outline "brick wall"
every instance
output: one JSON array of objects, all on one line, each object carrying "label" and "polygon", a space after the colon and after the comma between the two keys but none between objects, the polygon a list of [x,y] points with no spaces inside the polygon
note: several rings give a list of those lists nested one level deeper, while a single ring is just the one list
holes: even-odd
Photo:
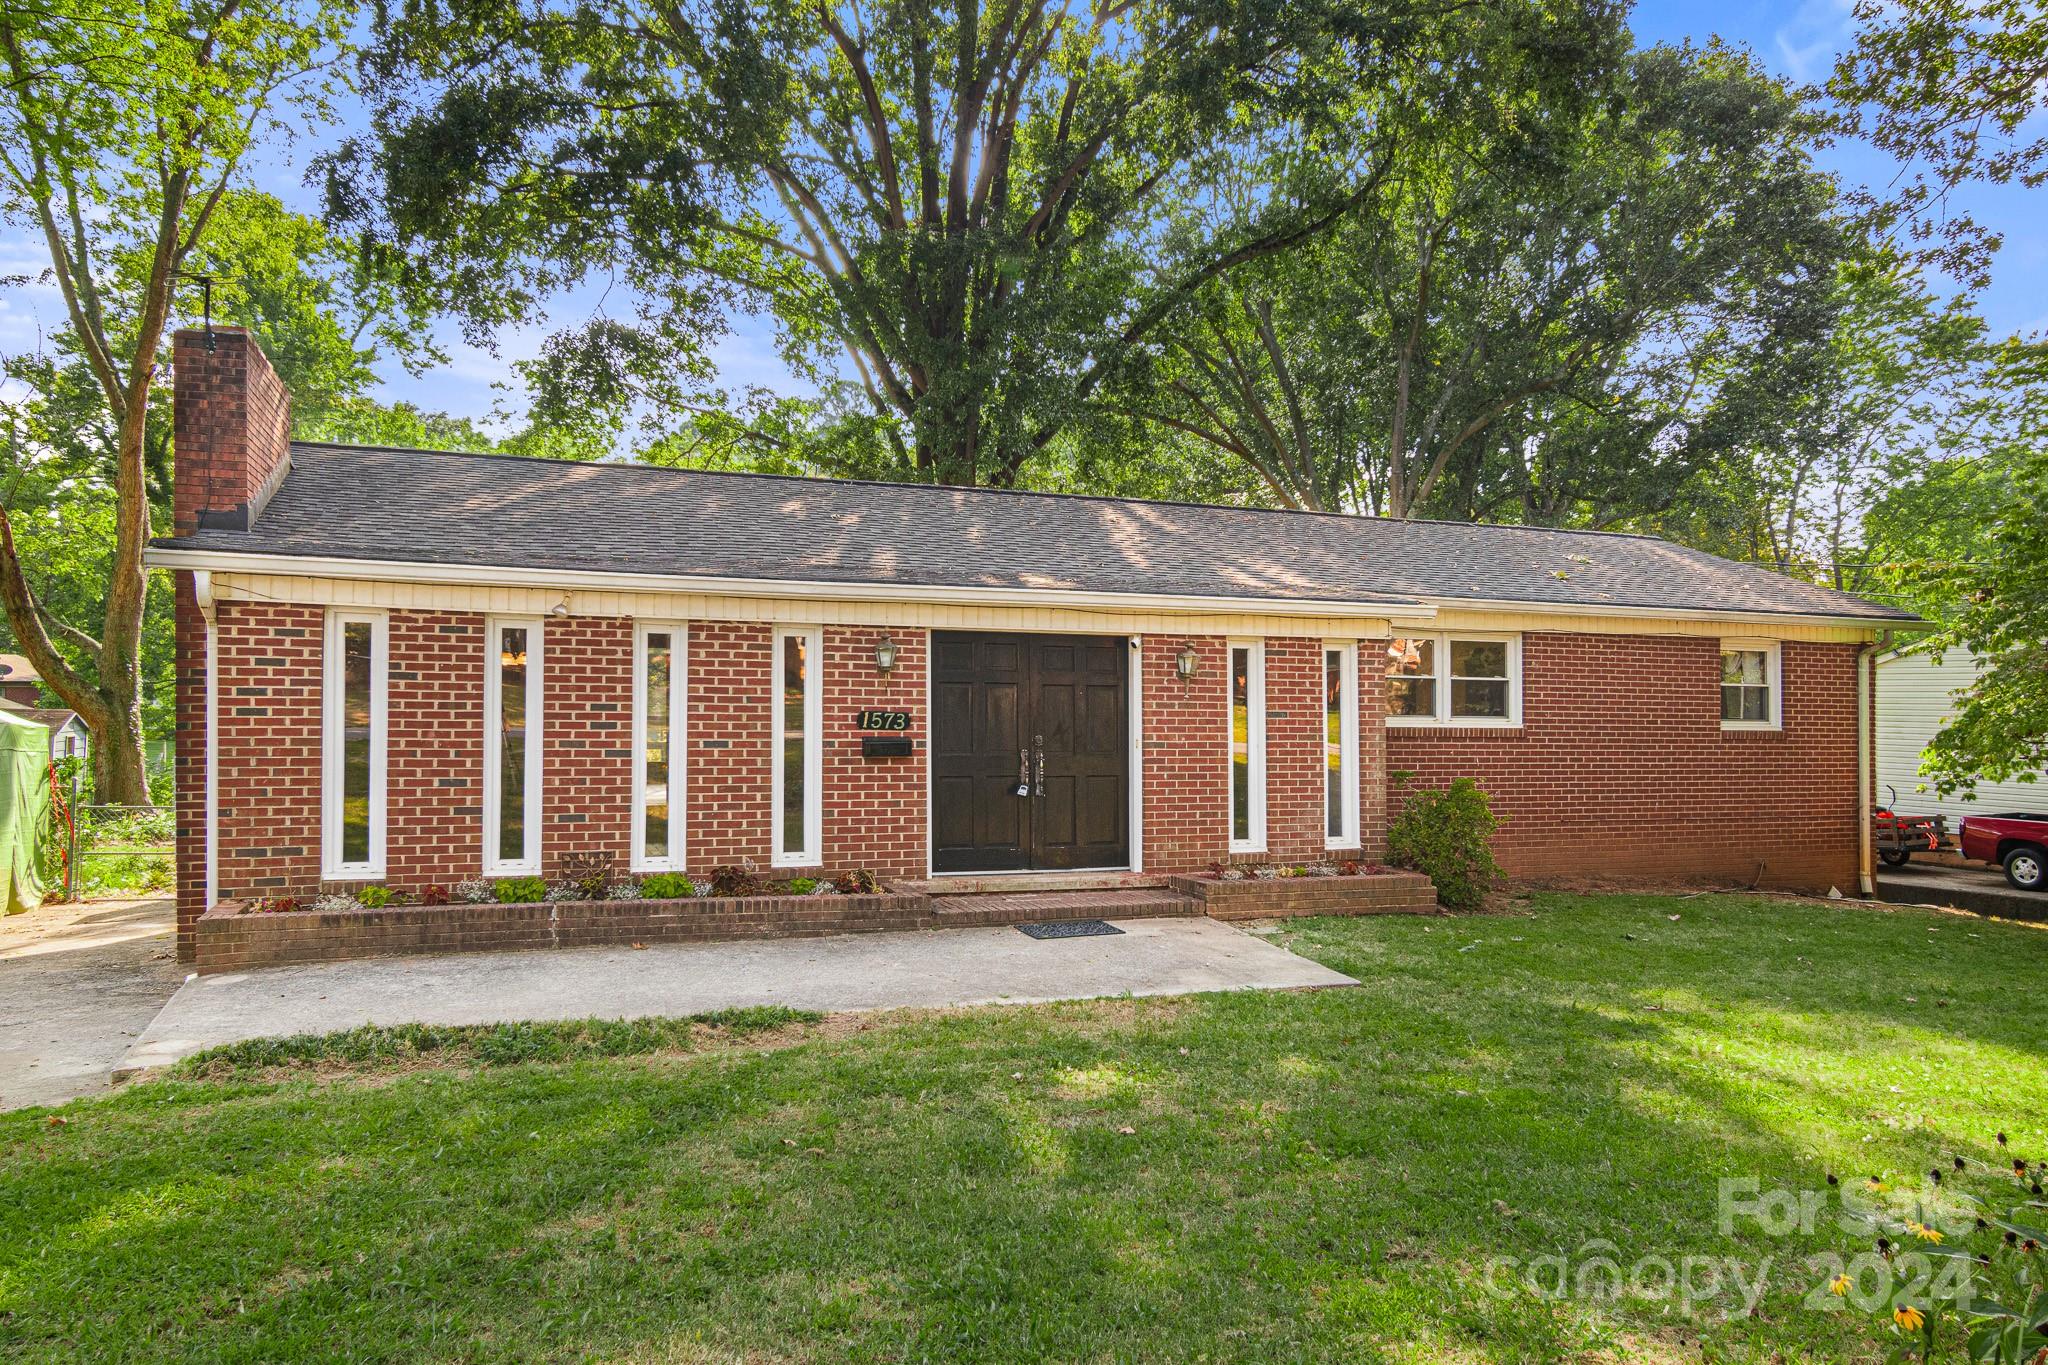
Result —
[{"label": "brick wall", "polygon": [[173,497],[174,533],[187,536],[203,524],[247,530],[287,464],[290,421],[290,396],[259,346],[240,327],[215,327],[212,332],[213,351],[206,350],[207,334],[199,329],[178,330],[173,340],[175,465]]},{"label": "brick wall", "polygon": [[[1144,868],[1152,873],[1200,868],[1227,855],[1230,815],[1227,645],[1224,638],[1146,635],[1141,640]],[[1177,655],[1191,641],[1197,650],[1197,677],[1184,682],[1177,673]]]},{"label": "brick wall", "polygon": [[[324,612],[318,607],[224,601],[216,607],[218,838],[217,894],[222,898],[303,894],[317,886],[320,873],[321,709]],[[181,733],[179,748],[189,747]]]},{"label": "brick wall", "polygon": [[[929,857],[926,830],[928,718],[925,704],[929,638],[925,631],[895,630],[888,633],[897,645],[897,664],[886,678],[877,670],[874,657],[880,629],[827,627],[823,634],[825,670],[822,681],[824,793],[824,855],[826,869],[835,873],[860,866],[886,877],[924,877]],[[860,710],[901,710],[910,712],[912,729],[890,735],[913,741],[911,757],[863,758],[862,733],[852,722]]]},{"label": "brick wall", "polygon": [[1762,862],[1764,885],[1855,890],[1857,827],[1854,645],[1784,644],[1784,728],[1780,731],[1722,731],[1719,718],[1719,645],[1715,639],[1530,633],[1523,636],[1524,721],[1518,730],[1394,729],[1385,737],[1388,771],[1412,770],[1418,785],[1439,786],[1460,775],[1478,779],[1504,818],[1496,853],[1509,873],[1533,877],[1689,877],[1748,885]]},{"label": "brick wall", "polygon": [[544,625],[542,757],[542,867],[549,876],[557,874],[563,855],[610,852],[621,870],[629,860],[633,778],[632,701],[633,622],[624,618],[569,617],[549,620]]},{"label": "brick wall", "polygon": [[750,859],[765,869],[771,861],[773,680],[771,627],[764,623],[694,622],[688,633],[686,851],[688,866],[697,871]]},{"label": "brick wall", "polygon": [[479,613],[396,612],[389,617],[386,881],[397,886],[447,885],[480,875],[482,862],[484,616]]},{"label": "brick wall", "polygon": [[[1364,856],[1383,853],[1388,771],[1410,769],[1424,785],[1476,776],[1507,820],[1498,841],[1502,863],[1519,876],[1703,877],[1748,883],[1762,858],[1769,885],[1854,885],[1854,645],[1784,645],[1785,730],[1723,733],[1718,722],[1718,645],[1712,640],[1533,633],[1524,637],[1524,725],[1517,730],[1385,729],[1378,652],[1362,648],[1359,783]],[[220,896],[307,895],[319,887],[320,701],[324,613],[319,608],[231,601],[220,606]],[[483,616],[394,611],[390,619],[387,883],[411,891],[481,871]],[[925,873],[928,638],[923,631],[895,629],[899,664],[886,679],[873,667],[874,628],[824,630],[824,871],[866,866],[889,878]],[[623,866],[628,854],[632,773],[632,621],[574,617],[545,623],[543,856],[551,875],[565,853],[609,849]],[[773,665],[768,624],[699,621],[689,626],[686,835],[691,870],[747,859],[770,865]],[[1195,870],[1228,857],[1227,643],[1219,636],[1150,635],[1141,642],[1145,869],[1154,873]],[[1322,641],[1278,636],[1267,640],[1268,847],[1275,860],[1323,858]],[[187,952],[203,895],[203,635],[187,582],[178,594],[180,947]],[[852,716],[859,709],[910,710],[912,757],[864,760]],[[1183,684],[1175,657],[1190,637],[1198,650],[1199,676]]]}]

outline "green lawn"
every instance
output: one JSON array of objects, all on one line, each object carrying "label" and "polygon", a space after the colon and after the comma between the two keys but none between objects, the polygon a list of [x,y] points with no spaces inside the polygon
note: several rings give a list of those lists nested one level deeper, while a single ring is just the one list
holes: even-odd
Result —
[{"label": "green lawn", "polygon": [[[1956,1151],[1987,1158],[2000,1128],[2024,1155],[2048,1153],[2048,933],[1963,918],[1758,899],[1544,896],[1517,916],[1303,922],[1292,946],[1364,980],[1361,990],[1111,1002],[860,1021],[735,1019],[726,1030],[595,1031],[566,1051],[654,1053],[555,1060],[544,1035],[425,1053],[355,1042],[317,1069],[288,1073],[282,1048],[62,1110],[0,1116],[0,1355],[33,1358],[596,1360],[1836,1360],[1875,1357],[1887,1344],[1861,1315],[1812,1311],[1808,1254],[1857,1244],[1831,1225],[1812,1235],[1716,1230],[1718,1180],[1815,1190],[1825,1174],[1913,1173]],[[1776,1267],[1754,1314],[1725,1297],[1690,1319],[1654,1295],[1607,1302],[1487,1289],[1488,1258],[1597,1255],[1596,1238],[1621,1262],[1709,1255]]]}]

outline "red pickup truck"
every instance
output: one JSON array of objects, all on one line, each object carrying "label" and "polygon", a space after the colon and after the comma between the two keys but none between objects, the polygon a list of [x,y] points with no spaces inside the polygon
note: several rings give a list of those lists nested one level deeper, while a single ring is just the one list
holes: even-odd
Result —
[{"label": "red pickup truck", "polygon": [[2033,813],[2009,813],[1996,815],[1963,817],[1958,831],[1961,851],[1965,858],[2003,865],[2008,882],[2016,888],[2033,891],[2048,890],[2048,815]]}]

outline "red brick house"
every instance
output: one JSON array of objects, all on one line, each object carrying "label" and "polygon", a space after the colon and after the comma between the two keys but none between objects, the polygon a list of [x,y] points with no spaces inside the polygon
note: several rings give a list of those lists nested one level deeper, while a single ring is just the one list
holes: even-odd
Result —
[{"label": "red brick house", "polygon": [[1424,785],[1474,776],[1506,819],[1497,849],[1514,874],[1643,876],[1854,889],[1859,871],[1859,721],[1870,649],[1901,612],[1649,538],[934,487],[826,481],[289,442],[288,397],[258,348],[238,331],[216,328],[214,349],[177,337],[175,534],[149,551],[177,580],[180,926],[217,900],[377,882],[402,891],[479,876],[552,875],[565,855],[608,851],[633,871],[701,870],[742,860],[789,872],[867,868],[888,879],[1058,869],[1186,872],[1219,860],[1372,858],[1403,774]]}]

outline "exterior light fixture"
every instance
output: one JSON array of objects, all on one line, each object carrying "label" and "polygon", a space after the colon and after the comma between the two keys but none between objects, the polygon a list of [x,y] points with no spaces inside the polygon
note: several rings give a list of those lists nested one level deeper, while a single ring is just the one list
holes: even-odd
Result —
[{"label": "exterior light fixture", "polygon": [[1195,646],[1191,641],[1184,643],[1177,656],[1176,663],[1178,676],[1185,683],[1193,680],[1198,674],[1198,654]]},{"label": "exterior light fixture", "polygon": [[877,641],[875,647],[875,660],[878,671],[885,675],[889,674],[897,663],[898,645],[888,633],[884,632]]}]

